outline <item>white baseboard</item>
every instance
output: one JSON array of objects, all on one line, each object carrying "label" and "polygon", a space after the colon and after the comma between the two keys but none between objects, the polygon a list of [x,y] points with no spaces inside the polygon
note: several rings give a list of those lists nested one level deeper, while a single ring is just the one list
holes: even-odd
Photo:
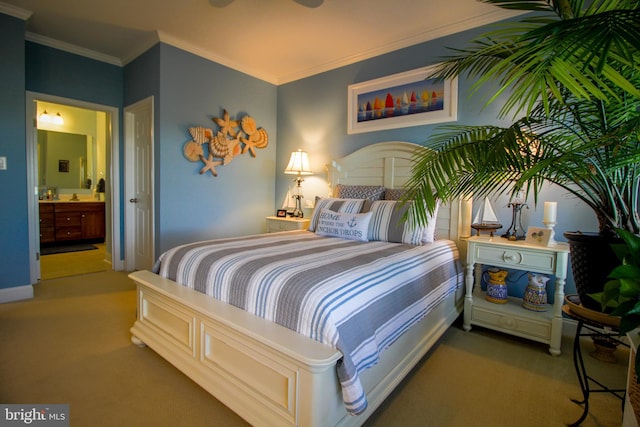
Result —
[{"label": "white baseboard", "polygon": [[32,299],[34,295],[33,285],[26,285],[24,286],[20,286],[8,288],[0,289],[0,303],[5,303],[28,299]]}]

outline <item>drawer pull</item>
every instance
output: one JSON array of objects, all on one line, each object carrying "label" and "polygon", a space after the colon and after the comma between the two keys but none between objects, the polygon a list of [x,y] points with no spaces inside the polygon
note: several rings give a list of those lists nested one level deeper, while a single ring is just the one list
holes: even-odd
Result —
[{"label": "drawer pull", "polygon": [[501,317],[499,321],[499,322],[503,327],[511,329],[515,328],[516,324],[514,319],[510,317]]},{"label": "drawer pull", "polygon": [[522,256],[520,253],[516,252],[504,252],[503,257],[502,257],[504,262],[509,263],[518,263],[522,261]]}]

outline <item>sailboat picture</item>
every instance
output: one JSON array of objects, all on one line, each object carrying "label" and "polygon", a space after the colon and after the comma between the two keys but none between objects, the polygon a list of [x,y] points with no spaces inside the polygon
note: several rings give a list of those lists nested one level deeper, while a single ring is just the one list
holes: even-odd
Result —
[{"label": "sailboat picture", "polygon": [[490,232],[490,236],[493,237],[493,232],[498,229],[502,228],[502,224],[500,224],[488,198],[486,196],[483,203],[477,212],[475,216],[471,225],[471,228],[475,229],[477,234],[475,235],[480,235],[480,231],[485,230]]}]

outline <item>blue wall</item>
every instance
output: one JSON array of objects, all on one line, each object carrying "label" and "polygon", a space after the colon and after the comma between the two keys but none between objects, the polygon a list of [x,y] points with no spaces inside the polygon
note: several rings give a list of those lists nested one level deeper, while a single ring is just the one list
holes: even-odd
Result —
[{"label": "blue wall", "polygon": [[3,64],[0,68],[0,137],[0,155],[7,158],[7,170],[0,170],[0,222],[2,226],[0,237],[0,288],[7,288],[29,284],[29,255],[27,189],[26,182],[27,170],[26,166],[25,95],[25,44],[24,39],[25,25],[24,21],[0,14],[0,57]]},{"label": "blue wall", "polygon": [[[437,129],[437,125],[429,125],[347,135],[347,90],[349,85],[434,64],[447,53],[445,46],[456,46],[468,40],[480,30],[463,33],[407,48],[338,69],[280,86],[278,93],[278,130],[280,135],[279,150],[281,150],[277,167],[279,171],[286,167],[284,152],[301,148],[309,152],[313,167],[316,172],[316,180],[309,178],[310,195],[315,191],[325,191],[326,184],[318,182],[323,180],[324,165],[332,159],[341,157],[363,147],[377,142],[399,140],[428,145],[429,136]],[[466,99],[463,95],[459,95],[458,123],[467,122],[478,115],[481,104],[478,99]],[[290,183],[284,175],[279,174],[276,189],[278,196],[283,198]],[[486,120],[495,121],[496,114],[493,107],[485,111]],[[461,80],[459,92],[463,94],[468,86],[468,82]]]},{"label": "blue wall", "polygon": [[[157,182],[160,186],[156,208],[158,229],[156,247],[162,251],[181,243],[202,239],[263,232],[265,227],[264,217],[274,213],[274,165],[276,157],[276,117],[277,87],[270,84],[168,45],[161,44],[161,79],[159,116],[160,124],[160,141],[156,148]],[[258,125],[268,132],[270,143],[266,148],[258,150],[255,158],[248,153],[237,156],[227,165],[216,167],[219,176],[215,177],[210,173],[200,174],[201,162],[187,162],[183,154],[184,144],[190,140],[188,127],[201,126],[219,130],[212,117],[222,117],[225,108],[232,119],[239,119],[245,115],[253,117]]]},{"label": "blue wall", "polygon": [[[438,63],[446,55],[452,53],[444,47],[465,47],[469,40],[485,30],[477,29],[460,33],[383,55],[338,69],[280,86],[278,90],[278,130],[280,137],[278,145],[278,160],[276,166],[276,203],[281,203],[292,183],[283,173],[290,152],[299,148],[308,151],[315,175],[305,180],[303,193],[306,199],[327,195],[327,186],[324,169],[331,159],[341,157],[367,145],[384,141],[401,140],[429,146],[429,138],[442,124],[430,125],[347,135],[347,90],[349,85]],[[539,195],[539,206],[535,208],[532,198],[528,200],[530,208],[523,210],[522,220],[523,226],[542,226],[542,201],[558,201],[558,223],[556,227],[556,240],[565,241],[561,233],[568,230],[597,231],[597,219],[591,210],[580,202],[568,197],[559,187],[547,187]],[[458,116],[457,124],[507,124],[509,120],[498,120],[499,102],[485,108],[484,94],[494,94],[489,88],[471,98],[468,91],[473,82],[461,77],[459,81]],[[509,200],[505,196],[492,200],[497,214],[504,228],[498,232],[505,232],[511,223],[511,210],[507,207]],[[575,292],[573,282],[569,276],[566,292]]]},{"label": "blue wall", "polygon": [[[126,67],[125,98],[128,104],[151,95],[155,95],[155,146],[156,250],[158,254],[175,245],[195,240],[263,232],[265,225],[264,216],[274,214],[276,141],[276,118],[277,88],[273,85],[168,45],[161,43]],[[270,142],[266,148],[258,150],[255,158],[248,153],[235,157],[229,164],[217,167],[218,176],[214,177],[210,172],[200,175],[202,162],[188,162],[183,155],[184,144],[190,140],[189,127],[202,126],[218,131],[218,126],[212,121],[212,117],[222,117],[225,108],[234,120],[250,114],[257,124],[268,132]]]},{"label": "blue wall", "polygon": [[27,90],[40,93],[120,108],[122,106],[123,76],[122,67],[109,64],[48,47],[36,43],[26,42],[26,49],[27,60],[26,65]]}]

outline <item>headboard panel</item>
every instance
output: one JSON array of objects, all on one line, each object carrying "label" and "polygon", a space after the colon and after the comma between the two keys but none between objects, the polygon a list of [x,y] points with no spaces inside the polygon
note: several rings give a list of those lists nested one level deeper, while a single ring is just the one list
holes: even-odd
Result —
[{"label": "headboard panel", "polygon": [[337,184],[358,185],[382,185],[388,188],[401,188],[411,176],[412,157],[418,145],[400,141],[372,144],[340,159],[332,161],[329,170],[329,181],[332,188]]},{"label": "headboard panel", "polygon": [[[410,179],[415,150],[420,146],[415,144],[401,141],[392,141],[373,144],[358,150],[340,159],[333,160],[328,167],[328,178],[331,195],[333,190],[336,184],[353,185],[382,185],[387,188],[396,189],[401,188]],[[463,206],[465,212],[461,212],[461,202],[455,202],[441,205],[438,211],[436,233],[437,237],[453,240],[457,242],[463,237],[468,237],[470,233],[470,221],[469,200]],[[463,217],[469,216],[469,220],[465,221]]]}]

